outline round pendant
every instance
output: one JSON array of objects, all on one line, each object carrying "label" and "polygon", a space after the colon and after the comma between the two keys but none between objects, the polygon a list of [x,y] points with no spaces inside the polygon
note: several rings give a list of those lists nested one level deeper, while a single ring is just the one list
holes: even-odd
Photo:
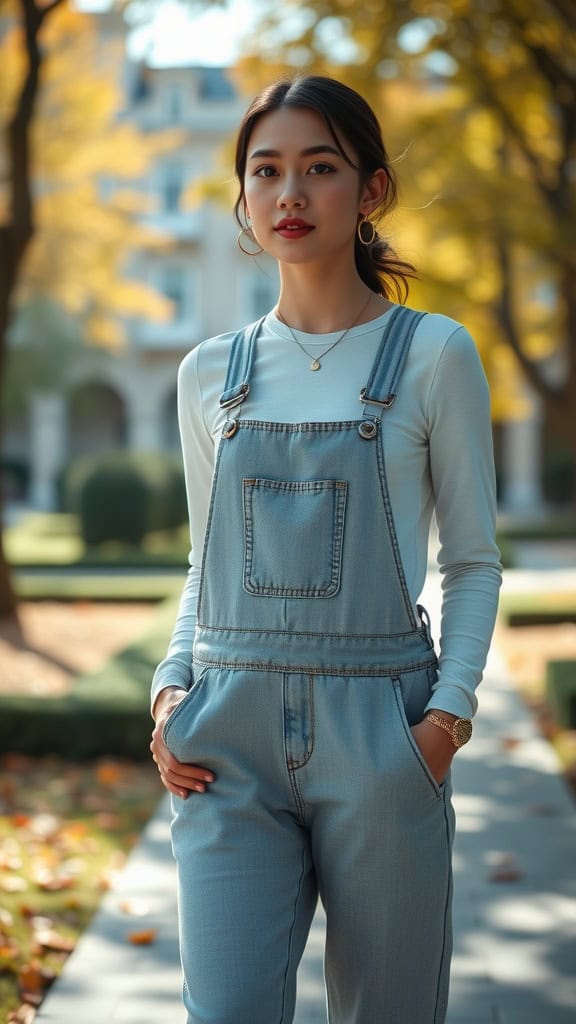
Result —
[{"label": "round pendant", "polygon": [[316,371],[320,369],[321,368],[321,364],[318,359],[314,359],[311,364],[310,367],[311,370]]}]

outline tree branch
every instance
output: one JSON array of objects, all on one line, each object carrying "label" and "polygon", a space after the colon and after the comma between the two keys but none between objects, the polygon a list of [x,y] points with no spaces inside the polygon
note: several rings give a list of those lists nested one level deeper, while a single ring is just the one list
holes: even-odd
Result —
[{"label": "tree branch", "polygon": [[506,5],[504,11],[505,15],[512,24],[516,32],[516,39],[531,56],[536,67],[544,79],[548,82],[554,93],[561,86],[567,86],[572,95],[574,88],[574,78],[559,62],[555,61],[547,49],[543,46],[530,42],[527,36],[527,30],[529,26],[529,20],[524,16],[516,12]]},{"label": "tree branch", "polygon": [[561,399],[563,389],[552,386],[542,375],[535,363],[527,357],[521,346],[520,337],[515,324],[513,312],[512,276],[509,246],[506,240],[496,231],[494,242],[495,249],[500,271],[500,294],[494,304],[497,319],[505,334],[507,341],[514,352],[526,376],[538,394],[549,400],[555,397]]},{"label": "tree branch", "polygon": [[522,132],[520,127],[512,116],[493,85],[480,62],[474,57],[471,61],[471,69],[477,80],[480,96],[496,113],[501,119],[504,126],[518,146],[520,151],[532,169],[536,186],[547,206],[555,211],[554,190],[548,183],[542,167],[537,157],[528,144]]}]

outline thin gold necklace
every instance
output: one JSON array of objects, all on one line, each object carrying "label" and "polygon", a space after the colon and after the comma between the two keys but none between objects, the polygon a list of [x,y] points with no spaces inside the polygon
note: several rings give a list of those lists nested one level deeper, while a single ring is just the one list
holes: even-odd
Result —
[{"label": "thin gold necklace", "polygon": [[371,294],[367,301],[363,306],[352,324],[345,329],[338,338],[323,351],[319,355],[315,356],[306,349],[296,337],[293,330],[281,314],[277,306],[275,311],[277,316],[288,329],[293,339],[300,349],[312,360],[309,368],[313,371],[317,371],[321,369],[321,361],[325,355],[338,345],[346,335],[358,322],[370,303],[372,296]]}]

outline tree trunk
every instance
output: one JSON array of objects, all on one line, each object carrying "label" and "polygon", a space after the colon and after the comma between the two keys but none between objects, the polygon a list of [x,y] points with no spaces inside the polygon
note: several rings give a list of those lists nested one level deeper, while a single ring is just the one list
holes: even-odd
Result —
[{"label": "tree trunk", "polygon": [[17,618],[17,610],[18,604],[17,597],[12,584],[10,570],[5,557],[2,531],[0,531],[0,620],[13,618]]},{"label": "tree trunk", "polygon": [[[42,58],[38,38],[44,20],[63,0],[50,0],[45,6],[37,7],[34,0],[20,0],[20,16],[27,62],[27,66],[15,111],[6,131],[8,210],[5,223],[0,226],[0,393],[2,388],[3,372],[6,363],[7,333],[10,320],[11,304],[23,258],[34,233],[33,202],[30,185],[31,169],[30,142],[30,129],[37,99]],[[16,614],[17,600],[10,578],[10,570],[5,557],[2,541],[3,503],[2,489],[0,485],[0,618],[13,618]]]}]

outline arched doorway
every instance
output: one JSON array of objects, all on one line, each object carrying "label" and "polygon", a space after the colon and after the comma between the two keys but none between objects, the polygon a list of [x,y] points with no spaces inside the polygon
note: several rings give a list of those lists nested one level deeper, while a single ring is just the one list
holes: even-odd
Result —
[{"label": "arched doorway", "polygon": [[125,447],[127,435],[126,411],[124,400],[114,389],[107,384],[92,382],[78,387],[70,396],[68,407],[68,454],[70,459],[77,456],[95,453],[99,451]]}]

